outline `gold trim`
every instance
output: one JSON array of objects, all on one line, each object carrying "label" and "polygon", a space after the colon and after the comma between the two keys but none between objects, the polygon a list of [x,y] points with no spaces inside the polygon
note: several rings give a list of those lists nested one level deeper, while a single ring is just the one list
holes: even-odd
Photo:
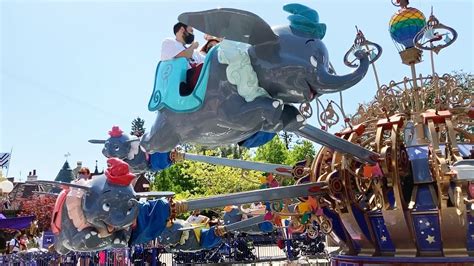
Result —
[{"label": "gold trim", "polygon": [[[437,182],[438,193],[440,196],[438,200],[440,229],[443,246],[443,252],[445,256],[468,256],[467,245],[467,215],[466,206],[463,199],[467,196],[467,181],[455,181],[448,166],[457,161],[462,160],[457,144],[455,132],[451,120],[452,115],[448,110],[441,112],[427,112],[423,113],[425,121],[428,125],[428,129],[431,137],[432,144],[432,148],[429,153],[432,172]],[[442,154],[440,146],[442,136],[445,137],[446,142],[445,155]]]},{"label": "gold trim", "polygon": [[[398,156],[400,147],[400,123],[394,119],[398,117],[391,117],[394,122],[389,125],[385,124],[379,124],[377,131],[377,146],[384,159],[381,164],[386,178],[388,187],[385,191],[384,200],[384,207],[382,211],[386,227],[389,233],[396,250],[394,256],[416,256],[417,252],[417,247],[415,239],[415,235],[412,221],[407,209],[407,204],[404,202],[399,174],[399,167]],[[392,208],[388,200],[388,190],[392,189],[395,200],[395,204]],[[387,139],[383,139],[384,133],[389,133]]]}]

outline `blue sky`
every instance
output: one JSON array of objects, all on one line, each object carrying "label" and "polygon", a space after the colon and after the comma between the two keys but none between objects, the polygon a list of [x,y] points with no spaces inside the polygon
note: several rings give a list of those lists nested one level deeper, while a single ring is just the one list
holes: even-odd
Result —
[{"label": "blue sky", "polygon": [[[13,153],[9,175],[25,179],[28,172],[35,168],[41,179],[54,179],[65,160],[64,154],[70,153],[69,161],[73,167],[79,160],[92,169],[98,159],[100,169],[106,164],[101,152],[101,146],[89,144],[87,140],[93,138],[106,138],[108,130],[114,125],[120,125],[126,132],[130,131],[131,121],[138,116],[145,118],[147,130],[151,127],[156,115],[146,109],[153,85],[155,68],[160,56],[161,40],[172,35],[172,26],[181,12],[197,11],[220,7],[230,7],[242,9],[255,13],[272,25],[287,24],[287,14],[281,8],[287,2],[271,0],[211,1],[46,1],[14,1],[4,0],[0,3],[1,15],[1,41],[0,152],[8,152],[13,146]],[[410,74],[409,68],[401,63],[396,49],[388,33],[388,21],[397,8],[391,5],[390,0],[330,1],[299,1],[319,11],[320,21],[328,25],[324,41],[329,51],[330,58],[338,73],[345,74],[352,70],[344,66],[342,59],[355,37],[355,24],[364,32],[368,39],[381,45],[385,52],[376,64],[381,83],[398,80]],[[410,5],[421,10],[428,17],[432,5],[438,19],[443,23],[456,29],[459,34],[458,40],[435,57],[437,73],[443,73],[461,69],[473,73],[473,18],[474,8],[471,0],[434,1],[428,0],[412,0]],[[370,70],[365,79],[354,87],[344,92],[344,108],[347,113],[353,113],[360,102],[371,100],[376,90],[373,74]],[[417,66],[418,73],[430,74],[429,54],[425,53],[423,63]],[[317,121],[313,117],[309,122],[317,127]],[[203,44],[201,34],[195,38]]]}]

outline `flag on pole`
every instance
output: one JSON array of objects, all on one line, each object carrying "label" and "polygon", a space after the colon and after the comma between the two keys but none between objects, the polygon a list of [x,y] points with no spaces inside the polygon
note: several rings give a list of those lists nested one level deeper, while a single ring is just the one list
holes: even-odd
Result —
[{"label": "flag on pole", "polygon": [[7,168],[9,167],[9,163],[11,158],[11,153],[0,153],[0,168]]}]

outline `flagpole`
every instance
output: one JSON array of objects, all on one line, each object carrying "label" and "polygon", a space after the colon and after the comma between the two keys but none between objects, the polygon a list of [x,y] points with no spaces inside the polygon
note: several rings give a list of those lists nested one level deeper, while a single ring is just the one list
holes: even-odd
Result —
[{"label": "flagpole", "polygon": [[8,179],[8,175],[10,167],[9,165],[11,161],[12,157],[13,146],[12,146],[10,154],[10,160],[9,158],[10,162],[8,164],[6,176]]}]

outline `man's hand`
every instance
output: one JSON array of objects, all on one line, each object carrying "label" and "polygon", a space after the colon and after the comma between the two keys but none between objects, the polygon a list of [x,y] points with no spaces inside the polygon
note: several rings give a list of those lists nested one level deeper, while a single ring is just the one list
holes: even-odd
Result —
[{"label": "man's hand", "polygon": [[199,43],[195,41],[196,42],[194,42],[190,45],[189,49],[195,50],[196,49],[199,47]]},{"label": "man's hand", "polygon": [[197,42],[193,42],[190,46],[175,56],[175,58],[183,57],[188,58],[192,58],[194,51],[199,45],[199,43]]}]

